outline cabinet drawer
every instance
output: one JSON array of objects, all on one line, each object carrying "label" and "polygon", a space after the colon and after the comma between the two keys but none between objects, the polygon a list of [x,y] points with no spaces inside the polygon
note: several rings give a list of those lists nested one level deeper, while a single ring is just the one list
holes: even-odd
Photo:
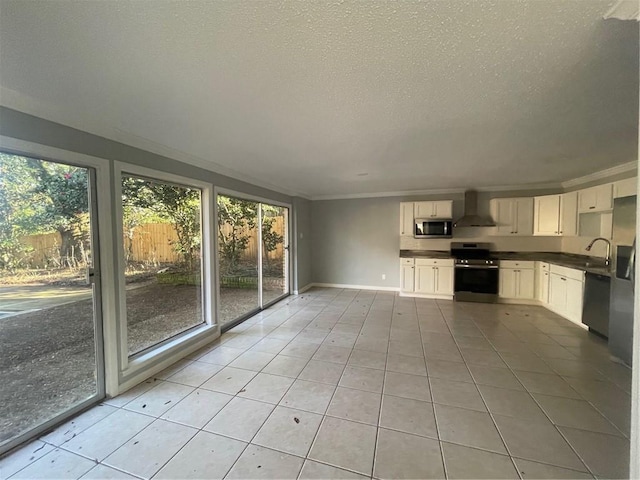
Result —
[{"label": "cabinet drawer", "polygon": [[505,260],[500,260],[500,267],[503,268],[529,269],[534,269],[535,265],[535,261],[527,261]]},{"label": "cabinet drawer", "polygon": [[453,266],[453,259],[434,259],[420,258],[416,258],[414,263],[418,266]]},{"label": "cabinet drawer", "polygon": [[553,264],[550,264],[550,272],[558,275],[580,281],[584,281],[584,272],[580,270],[574,269]]},{"label": "cabinet drawer", "polygon": [[413,266],[414,264],[414,259],[412,258],[401,258],[400,261],[401,265],[409,265]]},{"label": "cabinet drawer", "polygon": [[536,262],[536,268],[540,270],[548,272],[550,268],[550,264],[549,263],[541,262]]}]

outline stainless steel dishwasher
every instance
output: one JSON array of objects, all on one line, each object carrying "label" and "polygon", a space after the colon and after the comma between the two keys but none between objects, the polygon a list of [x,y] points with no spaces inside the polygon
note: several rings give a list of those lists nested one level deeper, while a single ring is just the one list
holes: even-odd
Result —
[{"label": "stainless steel dishwasher", "polygon": [[610,292],[610,282],[611,280],[609,276],[586,272],[583,308],[582,322],[589,327],[589,330],[597,333],[608,338],[609,320]]}]

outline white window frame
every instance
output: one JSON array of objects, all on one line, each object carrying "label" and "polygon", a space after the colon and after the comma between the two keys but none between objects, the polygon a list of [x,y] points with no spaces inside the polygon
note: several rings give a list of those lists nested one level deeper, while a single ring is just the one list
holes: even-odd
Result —
[{"label": "white window frame", "polygon": [[192,351],[220,336],[220,327],[217,321],[217,301],[214,290],[217,267],[215,257],[212,214],[214,207],[213,184],[194,179],[123,162],[116,161],[114,165],[116,238],[123,239],[122,179],[123,175],[128,175],[200,189],[202,193],[201,198],[201,225],[202,239],[201,246],[202,258],[201,262],[204,324],[164,342],[137,355],[129,356],[126,307],[125,262],[124,244],[121,240],[117,244],[117,281],[120,301],[118,308],[118,354],[121,391],[137,383],[151,372],[156,372],[176,361],[185,355],[185,345],[190,344]]}]

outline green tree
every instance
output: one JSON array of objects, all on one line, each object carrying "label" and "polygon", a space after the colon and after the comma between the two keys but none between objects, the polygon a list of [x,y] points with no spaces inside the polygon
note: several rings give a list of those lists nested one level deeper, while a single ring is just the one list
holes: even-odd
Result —
[{"label": "green tree", "polygon": [[33,175],[25,158],[0,152],[0,268],[12,270],[25,266],[28,250],[26,246],[20,242],[20,237],[27,234],[32,227],[31,219],[36,213],[38,202],[28,201],[33,197],[32,192],[34,188]]},{"label": "green tree", "polygon": [[199,253],[201,243],[200,226],[200,190],[133,177],[124,177],[122,185],[122,195],[125,230],[125,235],[129,232],[132,238],[134,228],[150,219],[153,215],[172,224],[178,238],[172,247],[182,256],[184,266],[190,271],[196,267],[196,259]]},{"label": "green tree", "polygon": [[56,230],[60,233],[59,260],[64,265],[75,266],[81,261],[86,260],[88,253],[89,230],[87,173],[85,169],[14,155],[0,153],[0,243],[2,268],[14,268],[24,266],[25,246],[20,243],[19,237]]},{"label": "green tree", "polygon": [[272,228],[277,218],[284,218],[283,209],[284,208],[270,205],[262,204],[262,241],[263,251],[265,252],[264,259],[267,270],[271,270],[271,261],[269,253],[275,250],[279,245],[283,243],[284,237]]},{"label": "green tree", "polygon": [[[237,270],[242,254],[246,249],[252,235],[251,231],[256,227],[257,215],[257,203],[235,198],[219,195],[218,198],[218,228],[219,250],[221,258],[221,266],[227,273],[232,274]],[[224,229],[224,225],[229,225],[228,229]]]},{"label": "green tree", "polygon": [[61,242],[59,249],[60,258],[63,266],[77,267],[79,263],[86,262],[89,254],[89,228],[88,174],[86,169],[33,159],[26,159],[33,172],[35,183],[33,193],[37,195],[42,202],[40,211],[33,218],[42,229],[49,230],[54,229],[60,234]]}]

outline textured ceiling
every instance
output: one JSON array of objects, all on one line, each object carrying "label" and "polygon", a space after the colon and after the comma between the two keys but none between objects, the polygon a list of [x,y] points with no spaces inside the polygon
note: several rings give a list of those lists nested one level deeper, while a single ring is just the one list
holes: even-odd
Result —
[{"label": "textured ceiling", "polygon": [[0,1],[0,103],[94,133],[283,190],[312,196],[559,182],[637,159],[638,117],[638,23],[601,19],[614,2],[597,0],[411,1],[399,2],[175,1]]}]

